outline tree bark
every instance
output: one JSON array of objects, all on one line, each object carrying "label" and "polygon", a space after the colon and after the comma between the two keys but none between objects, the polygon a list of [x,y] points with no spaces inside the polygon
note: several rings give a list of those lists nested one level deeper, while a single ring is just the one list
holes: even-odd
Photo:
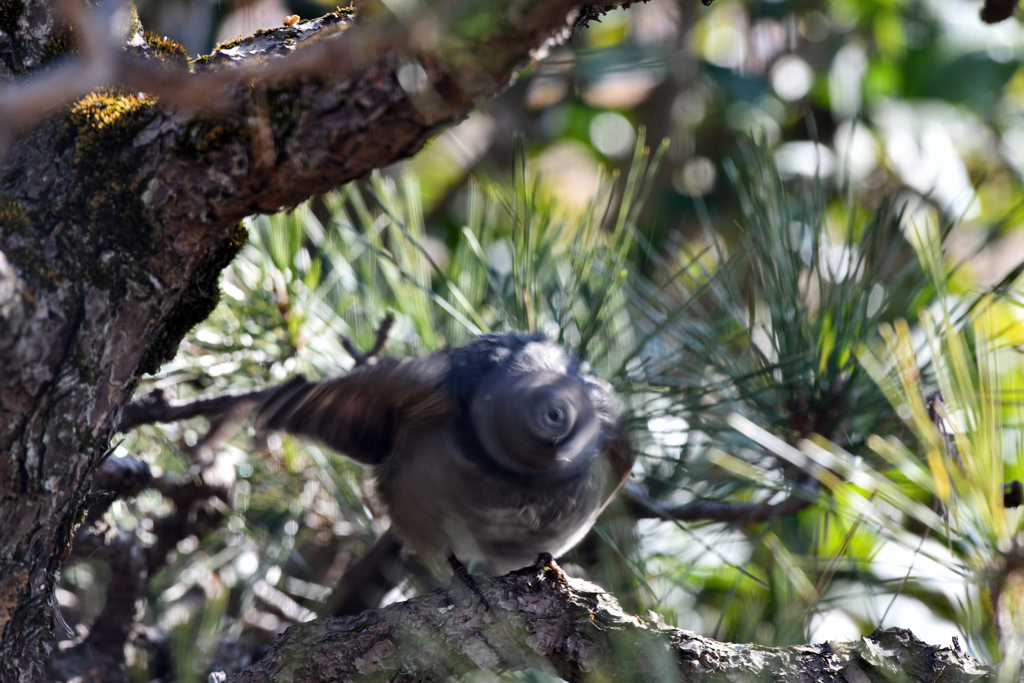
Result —
[{"label": "tree bark", "polygon": [[[71,31],[48,0],[0,0],[0,102],[10,113],[0,123],[33,121],[30,128],[1,130],[0,191],[0,454],[0,606],[0,681],[40,679],[54,628],[61,623],[53,593],[62,559],[68,551],[93,472],[107,451],[120,408],[130,399],[139,378],[173,356],[184,333],[211,312],[218,299],[217,277],[246,240],[238,221],[247,214],[277,210],[415,153],[439,129],[463,119],[478,102],[503,90],[523,63],[550,41],[565,37],[574,0],[458,4],[436,10],[445,26],[459,26],[460,13],[488,11],[487,28],[474,34],[426,37],[359,24],[346,11],[241,40],[185,71],[174,47],[142,34],[136,22],[126,29],[128,49],[97,45],[88,22],[106,15],[84,13]],[[31,117],[83,83],[105,86],[40,121]],[[627,3],[597,3],[598,11]]]},{"label": "tree bark", "polygon": [[405,681],[440,680],[483,668],[497,673],[534,667],[575,682],[590,677],[614,681],[819,681],[868,682],[897,680],[958,682],[976,680],[993,674],[959,649],[927,645],[902,628],[879,631],[858,641],[777,648],[722,643],[642,617],[625,614],[611,595],[584,581],[562,578],[542,567],[531,567],[496,579],[476,578],[490,609],[458,584],[406,602],[351,617],[327,618],[291,627],[272,645],[266,657],[231,679],[237,683],[348,681]]}]

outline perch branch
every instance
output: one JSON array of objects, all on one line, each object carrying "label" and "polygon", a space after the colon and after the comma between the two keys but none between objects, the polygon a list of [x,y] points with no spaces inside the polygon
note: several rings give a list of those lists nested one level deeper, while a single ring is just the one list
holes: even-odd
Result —
[{"label": "perch branch", "polygon": [[538,565],[498,578],[475,577],[491,608],[486,609],[456,582],[448,591],[440,589],[409,601],[350,617],[326,618],[289,628],[274,643],[264,658],[231,680],[237,683],[255,683],[286,678],[294,682],[336,680],[383,681],[440,680],[482,668],[496,673],[533,667],[572,681],[584,680],[592,672],[604,680],[640,681],[887,680],[894,671],[921,681],[968,681],[992,674],[958,648],[937,647],[920,642],[909,631],[898,629],[879,631],[859,641],[777,648],[722,643],[623,612],[614,597],[586,581],[571,579],[566,584]]}]

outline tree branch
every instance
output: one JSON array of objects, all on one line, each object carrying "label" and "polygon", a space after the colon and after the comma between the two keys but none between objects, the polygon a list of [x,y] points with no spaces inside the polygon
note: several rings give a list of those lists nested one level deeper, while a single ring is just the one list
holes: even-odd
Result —
[{"label": "tree branch", "polygon": [[148,576],[145,551],[132,532],[110,527],[104,529],[91,528],[79,530],[74,543],[74,555],[79,558],[102,560],[110,569],[106,601],[102,611],[91,626],[88,637],[74,647],[50,659],[48,663],[48,680],[114,681],[127,680],[123,667],[125,643],[134,624],[138,600],[144,595]]},{"label": "tree branch", "polygon": [[457,583],[446,591],[438,590],[409,601],[350,617],[328,618],[291,627],[278,638],[265,657],[232,680],[238,683],[284,680],[303,682],[336,680],[389,681],[437,680],[482,668],[497,673],[535,667],[571,681],[583,680],[591,671],[605,680],[637,681],[886,680],[895,672],[916,681],[970,681],[992,673],[958,649],[927,645],[902,628],[879,631],[859,641],[780,648],[725,644],[623,612],[613,596],[582,580],[560,580],[542,567],[532,567],[498,578],[475,577],[490,606],[489,610]]},{"label": "tree branch", "polygon": [[126,432],[141,425],[159,422],[170,422],[202,416],[209,417],[216,417],[235,410],[245,404],[252,410],[279,387],[274,386],[263,389],[240,393],[232,393],[193,400],[172,403],[167,401],[160,390],[154,391],[144,397],[125,406],[115,431]]},{"label": "tree branch", "polygon": [[750,524],[789,517],[813,504],[815,499],[814,492],[800,489],[777,503],[744,503],[721,501],[697,501],[675,506],[665,506],[653,500],[641,486],[633,482],[626,482],[623,493],[632,513],[639,518],[651,518],[681,521],[697,521],[730,522],[740,524]]},{"label": "tree branch", "polygon": [[382,320],[376,332],[374,345],[366,352],[361,352],[349,337],[342,336],[341,341],[344,347],[354,360],[354,367],[375,364],[379,359],[380,354],[386,350],[389,339],[390,331],[395,321],[394,315],[387,313]]},{"label": "tree branch", "polygon": [[[160,100],[150,111],[157,116],[135,138],[160,147],[146,173],[164,170],[162,181],[172,187],[151,197],[161,205],[171,196],[200,199],[202,186],[190,191],[175,174],[198,170],[191,164],[166,168],[166,152],[180,146],[185,133],[198,148],[226,147],[225,163],[243,153],[251,163],[217,164],[222,183],[234,176],[266,175],[270,183],[230,183],[243,197],[220,215],[229,222],[256,210],[273,211],[414,153],[442,126],[462,120],[481,100],[501,92],[510,82],[521,64],[544,53],[549,42],[567,38],[577,2],[570,0],[520,2],[513,13],[499,6],[487,10],[487,32],[463,36],[453,33],[440,42],[433,24],[442,15],[448,26],[459,26],[459,12],[481,12],[480,5],[451,3],[455,16],[444,15],[445,7],[433,6],[409,24],[378,17],[353,25],[353,13],[346,11],[260,33],[229,44],[189,66],[164,54],[166,50],[138,33],[129,37],[131,51],[109,43],[116,11],[85,10],[80,3],[67,0],[60,4],[80,43],[64,65],[28,78],[13,80],[0,89],[0,139],[9,138],[42,115],[98,89],[119,88]],[[588,4],[590,15],[600,14],[629,1]],[[269,179],[289,175],[291,182]]]}]

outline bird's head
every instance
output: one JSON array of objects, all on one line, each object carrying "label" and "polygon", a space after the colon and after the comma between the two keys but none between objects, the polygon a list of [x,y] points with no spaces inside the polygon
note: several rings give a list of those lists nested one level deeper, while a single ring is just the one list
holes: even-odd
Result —
[{"label": "bird's head", "polygon": [[586,388],[579,379],[571,375],[546,369],[529,372],[518,372],[500,367],[484,377],[471,402],[471,416],[476,435],[493,459],[500,465],[513,471],[526,474],[570,475],[576,472],[595,455],[601,429],[599,419]]}]

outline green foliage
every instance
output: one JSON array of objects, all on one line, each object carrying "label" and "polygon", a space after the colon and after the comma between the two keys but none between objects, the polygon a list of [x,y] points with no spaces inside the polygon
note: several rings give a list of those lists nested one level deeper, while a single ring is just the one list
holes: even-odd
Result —
[{"label": "green foliage", "polygon": [[[926,401],[921,391],[924,373],[914,349],[910,328],[904,321],[882,329],[883,343],[861,353],[862,360],[917,439],[909,446],[896,440],[874,437],[870,445],[903,475],[899,490],[889,493],[895,505],[952,551],[945,561],[968,579],[969,590],[956,615],[972,645],[1000,664],[999,680],[1016,680],[1022,663],[1014,654],[1024,649],[1024,604],[1021,600],[1024,517],[1004,505],[1004,486],[1024,475],[1024,451],[1020,446],[1024,422],[1019,400],[1020,371],[1006,375],[1000,365],[1016,360],[1015,331],[998,324],[1001,302],[990,296],[974,307],[968,327],[955,324],[941,254],[933,250],[934,235],[917,234],[920,256],[942,297],[934,311],[923,311],[919,323],[928,340],[925,349],[930,376],[925,384],[939,390]],[[942,518],[908,502],[907,498],[933,501]],[[907,542],[909,537],[899,534],[898,541]]]},{"label": "green foliage", "polygon": [[[699,523],[631,519],[619,510],[570,559],[638,609],[649,607],[723,638],[779,644],[807,642],[816,616],[846,610],[865,629],[874,618],[850,602],[851,590],[917,597],[957,623],[980,623],[980,593],[973,596],[975,611],[949,602],[910,576],[893,586],[872,573],[873,562],[894,542],[919,553],[917,528],[944,540],[943,521],[928,505],[944,497],[927,485],[928,463],[895,439],[904,434],[890,385],[880,380],[881,359],[864,365],[864,343],[902,318],[927,314],[933,292],[949,293],[934,258],[940,243],[937,233],[919,239],[934,259],[921,268],[904,236],[904,203],[889,197],[862,221],[830,204],[819,182],[784,183],[764,147],[739,156],[733,175],[745,220],[735,244],[717,240],[709,225],[702,242],[679,243],[671,259],[653,250],[637,232],[638,210],[659,161],[648,164],[641,140],[632,169],[617,185],[607,183],[582,210],[559,205],[529,171],[524,149],[510,183],[471,183],[465,192],[464,227],[447,243],[427,231],[416,177],[375,175],[286,214],[252,219],[249,241],[224,276],[225,303],[192,336],[183,353],[150,382],[182,397],[279,381],[297,372],[326,377],[349,366],[342,335],[368,349],[384,313],[396,315],[390,353],[420,354],[489,330],[536,329],[562,341],[618,389],[641,456],[634,478],[665,506],[706,501],[765,504],[787,496],[806,500],[800,512],[756,522]],[[236,612],[262,605],[254,586],[268,583],[298,601],[296,610],[319,609],[335,564],[367,547],[385,523],[366,491],[366,473],[345,459],[308,444],[272,437],[264,448],[249,451],[244,440],[226,450],[241,474],[227,525],[176,558],[154,581],[155,594],[171,597],[150,604],[158,622],[197,578],[185,568],[201,566],[219,576],[232,594],[222,625],[251,632]],[[185,468],[184,452],[159,445],[164,437],[191,443],[204,426],[138,429],[124,445],[173,470]],[[909,514],[907,527],[886,518],[878,502]],[[978,554],[958,536],[949,538],[964,558]],[[981,568],[964,562],[955,570],[974,576]],[[996,654],[1000,642],[977,634]]]}]

